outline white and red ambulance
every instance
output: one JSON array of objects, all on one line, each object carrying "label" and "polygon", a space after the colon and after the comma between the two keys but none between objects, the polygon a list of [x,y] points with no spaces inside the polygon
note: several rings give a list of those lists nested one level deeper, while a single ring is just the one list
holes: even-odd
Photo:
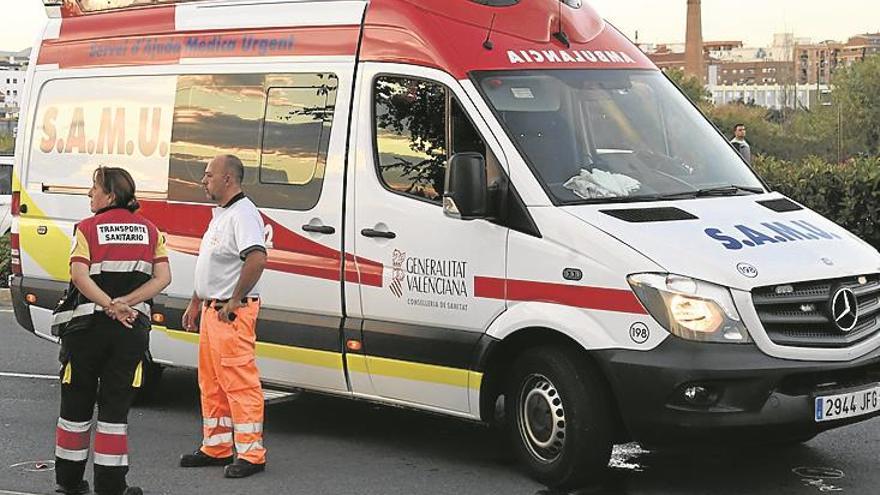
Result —
[{"label": "white and red ambulance", "polygon": [[232,153],[246,164],[245,191],[263,213],[269,254],[256,350],[265,383],[410,407],[485,422],[503,420],[528,472],[551,486],[574,486],[588,481],[607,464],[612,444],[633,439],[653,444],[750,438],[802,441],[828,429],[873,417],[880,409],[880,253],[847,231],[768,188],[698,111],[631,42],[581,0],[207,0],[184,2],[121,0],[47,0],[50,18],[32,55],[16,152],[13,237],[15,314],[21,326],[49,339],[50,315],[68,279],[68,251],[74,222],[89,215],[87,192],[97,165],[123,166],[135,176],[144,214],[167,233],[174,282],[153,306],[152,357],[158,365],[195,367],[197,336],[181,331],[181,315],[192,292],[195,257],[212,208],[200,184],[205,164],[217,154]]}]

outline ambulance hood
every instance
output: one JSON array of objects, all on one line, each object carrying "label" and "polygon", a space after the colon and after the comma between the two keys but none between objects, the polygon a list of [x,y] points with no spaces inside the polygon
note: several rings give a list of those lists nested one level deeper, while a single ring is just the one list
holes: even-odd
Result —
[{"label": "ambulance hood", "polygon": [[761,195],[705,198],[658,203],[588,205],[562,207],[564,211],[605,232],[638,251],[668,272],[687,276],[742,290],[750,290],[756,287],[802,281],[862,275],[880,271],[880,254],[872,247],[840,227],[816,213],[786,200],[778,192]]}]

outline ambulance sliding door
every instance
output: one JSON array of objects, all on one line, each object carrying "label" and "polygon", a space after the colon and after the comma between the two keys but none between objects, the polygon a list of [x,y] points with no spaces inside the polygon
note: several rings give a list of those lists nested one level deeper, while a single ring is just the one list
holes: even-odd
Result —
[{"label": "ambulance sliding door", "polygon": [[168,219],[170,249],[189,254],[190,260],[175,267],[172,296],[184,297],[191,288],[194,254],[212,210],[200,183],[206,163],[217,154],[234,154],[245,164],[244,192],[262,211],[269,260],[261,281],[262,308],[257,328],[257,356],[263,380],[327,391],[348,392],[348,387],[343,369],[340,330],[342,316],[340,282],[341,273],[342,173],[350,86],[349,63],[327,63],[287,72],[183,75],[178,84],[169,168],[169,202],[164,216]]},{"label": "ambulance sliding door", "polygon": [[504,298],[477,297],[477,280],[501,280],[505,277],[507,228],[485,220],[463,221],[445,216],[441,204],[446,167],[450,157],[459,152],[478,152],[486,158],[490,183],[502,173],[503,161],[492,149],[498,149],[483,121],[471,117],[477,113],[457,82],[445,73],[420,67],[364,64],[358,87],[358,155],[355,174],[354,234],[353,241],[361,276],[360,291],[363,316],[363,354],[356,359],[348,353],[349,373],[368,372],[372,389],[357,389],[352,378],[354,392],[419,406],[465,415],[473,413],[482,375],[471,370],[475,346],[487,327],[505,308]]}]

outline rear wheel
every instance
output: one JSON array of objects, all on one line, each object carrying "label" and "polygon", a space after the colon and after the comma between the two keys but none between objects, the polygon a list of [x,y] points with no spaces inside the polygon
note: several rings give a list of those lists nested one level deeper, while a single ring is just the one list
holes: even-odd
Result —
[{"label": "rear wheel", "polygon": [[519,459],[537,480],[551,487],[569,488],[578,487],[602,477],[606,471],[611,452],[613,433],[608,393],[595,368],[579,353],[560,347],[543,347],[528,351],[515,360],[506,391],[506,404],[509,433]]}]

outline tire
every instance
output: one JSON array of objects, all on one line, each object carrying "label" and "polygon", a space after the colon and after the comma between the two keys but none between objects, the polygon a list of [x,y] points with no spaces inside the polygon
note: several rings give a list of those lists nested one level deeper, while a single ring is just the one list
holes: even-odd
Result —
[{"label": "tire", "polygon": [[600,481],[606,473],[612,447],[613,425],[609,394],[595,367],[581,354],[563,347],[550,346],[532,349],[518,357],[513,364],[506,391],[506,413],[509,436],[517,457],[533,478],[550,487],[567,489],[581,487],[588,483]]}]

